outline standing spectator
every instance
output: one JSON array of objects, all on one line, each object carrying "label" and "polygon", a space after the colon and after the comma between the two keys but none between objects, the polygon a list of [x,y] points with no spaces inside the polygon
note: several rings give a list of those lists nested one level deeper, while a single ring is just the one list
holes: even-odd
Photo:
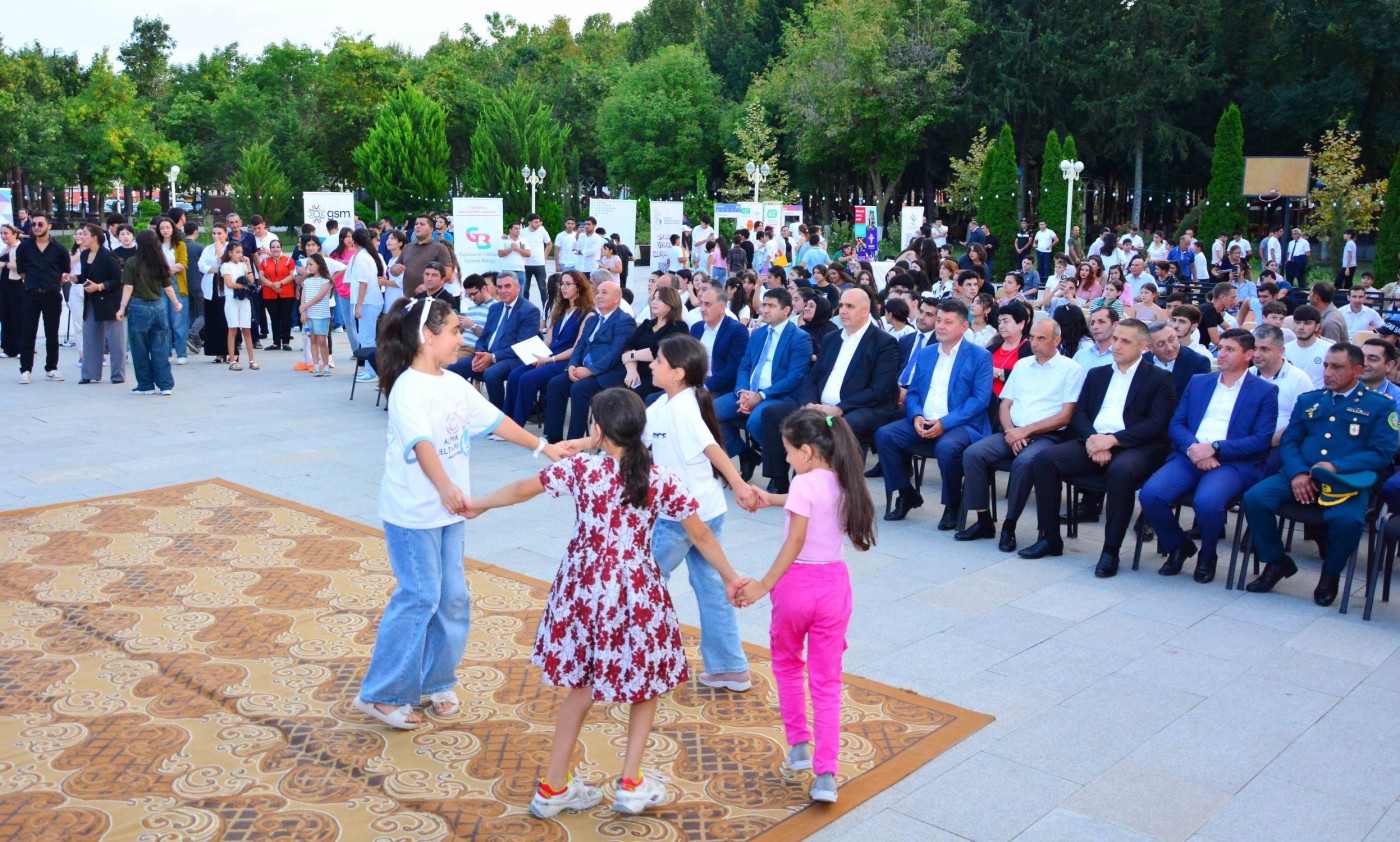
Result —
[{"label": "standing spectator", "polygon": [[940,248],[947,244],[947,239],[949,231],[948,227],[941,218],[936,218],[933,222],[930,230],[930,234],[934,243],[935,249]]},{"label": "standing spectator", "polygon": [[572,217],[567,217],[564,222],[564,228],[554,237],[553,250],[556,261],[556,272],[561,274],[577,267],[577,260],[574,249],[579,235],[576,220]]},{"label": "standing spectator", "polygon": [[450,247],[455,244],[455,236],[449,229],[449,220],[444,214],[433,214],[432,219],[432,225],[433,229],[432,238],[437,241],[446,244]]},{"label": "standing spectator", "polygon": [[496,251],[499,261],[499,269],[501,273],[514,275],[518,283],[528,292],[528,287],[526,276],[526,259],[533,254],[526,243],[521,238],[521,227],[519,222],[511,222],[501,248]]},{"label": "standing spectator", "polygon": [[32,235],[32,220],[26,207],[20,207],[17,211],[16,222],[16,226],[20,233],[22,239],[29,239]]},{"label": "standing spectator", "polygon": [[158,301],[163,293],[178,314],[183,308],[175,293],[171,267],[162,251],[159,235],[154,230],[145,230],[136,235],[137,254],[123,266],[123,286],[120,306],[116,313],[117,320],[127,322],[130,347],[137,383],[132,391],[139,395],[171,395],[174,384],[170,368],[167,308]]},{"label": "standing spectator", "polygon": [[172,348],[178,365],[187,364],[189,290],[187,280],[191,266],[181,230],[169,218],[158,218],[154,227],[160,238],[161,249],[171,267],[172,283],[181,309],[177,310],[172,306],[167,306],[167,321],[172,340]]},{"label": "standing spectator", "polygon": [[17,250],[21,240],[21,233],[15,225],[0,225],[0,241],[4,241],[0,253],[0,358],[12,358],[20,356],[22,327],[23,283],[17,267]]},{"label": "standing spectator", "polygon": [[622,262],[616,251],[616,247],[612,241],[604,241],[602,248],[602,253],[599,260],[599,268],[610,273],[614,282],[618,283],[620,287],[625,288],[622,282]]},{"label": "standing spectator", "polygon": [[522,282],[522,293],[527,301],[532,278],[539,292],[541,309],[548,302],[546,278],[546,259],[550,245],[549,233],[543,228],[540,216],[534,212],[527,216],[525,229],[521,232],[520,237],[528,253],[524,258],[524,278]]},{"label": "standing spectator", "polygon": [[1020,266],[1022,258],[1031,257],[1034,245],[1034,238],[1027,219],[1021,218],[1019,227],[1014,237],[1014,257],[1013,266]]},{"label": "standing spectator", "polygon": [[1308,259],[1310,252],[1310,243],[1299,228],[1292,228],[1292,238],[1288,244],[1286,255],[1285,272],[1286,280],[1291,284],[1296,286],[1306,281]]},{"label": "standing spectator", "polygon": [[295,262],[284,254],[280,239],[274,237],[269,244],[269,255],[260,261],[259,268],[262,278],[261,288],[264,308],[269,314],[271,322],[271,342],[268,349],[291,351],[290,343],[292,322],[292,312],[296,304]]},{"label": "standing spectator", "polygon": [[104,350],[110,355],[110,377],[113,384],[123,383],[126,351],[124,326],[117,319],[122,287],[122,264],[104,244],[108,234],[93,224],[81,226],[73,235],[78,249],[78,279],[83,291],[83,349],[80,385],[101,382]]},{"label": "standing spectator", "polygon": [[1355,241],[1355,229],[1348,229],[1343,232],[1344,243],[1342,252],[1341,267],[1336,280],[1336,288],[1340,290],[1348,290],[1352,288],[1357,266],[1357,245]]},{"label": "standing spectator", "polygon": [[[228,327],[228,347],[232,350],[230,370],[242,371],[234,335],[240,333],[253,370],[260,369],[259,364],[255,361],[253,352],[257,347],[252,337],[252,312],[250,299],[257,293],[251,261],[244,253],[241,244],[230,241],[220,271],[225,291],[225,316]],[[346,234],[353,233],[347,228]]]},{"label": "standing spectator", "polygon": [[598,267],[598,260],[601,255],[603,241],[603,237],[597,233],[597,223],[594,217],[590,216],[585,218],[582,231],[578,236],[574,244],[575,268],[587,275],[591,275]]},{"label": "standing spectator", "polygon": [[[198,351],[201,344],[199,337],[203,314],[203,295],[195,293],[193,274],[199,269],[200,261],[204,247],[199,241],[201,231],[199,223],[192,221],[186,221],[183,226],[184,239],[189,268],[186,283],[190,291],[188,313],[190,324],[190,338],[187,351]],[[120,237],[118,232],[118,243]]]},{"label": "standing spectator", "polygon": [[[621,270],[618,278],[621,288],[626,289],[630,265],[635,257],[628,246],[622,242],[619,234],[614,233],[610,236],[614,252],[621,262]],[[713,238],[707,243],[707,248],[712,250],[715,244]],[[709,274],[709,270],[706,266],[701,268]]]},{"label": "standing spectator", "polygon": [[1267,266],[1270,262],[1277,263],[1283,263],[1282,241],[1281,241],[1283,230],[1280,226],[1270,230],[1269,236],[1264,239],[1261,244],[1261,264]]},{"label": "standing spectator", "polygon": [[22,276],[24,289],[21,320],[21,384],[30,384],[39,324],[43,319],[46,346],[45,371],[47,380],[62,381],[65,377],[58,371],[59,357],[58,325],[63,305],[62,284],[71,279],[71,262],[67,249],[52,239],[49,215],[41,212],[29,216],[30,238],[18,244],[14,270]]},{"label": "standing spectator", "polygon": [[670,244],[661,258],[658,268],[666,272],[673,272],[685,268],[684,251],[681,246],[681,238],[679,234],[672,234],[669,240]]},{"label": "standing spectator", "polygon": [[205,356],[211,356],[216,364],[224,363],[232,350],[227,343],[227,322],[225,314],[225,291],[222,280],[221,268],[228,245],[228,229],[224,223],[215,223],[212,229],[213,243],[205,248],[201,254],[198,266],[203,273],[201,284],[201,293],[205,303],[205,317],[203,329],[203,348]]},{"label": "standing spectator", "polygon": [[110,250],[115,248],[118,244],[119,231],[120,227],[127,224],[127,219],[122,213],[115,212],[110,214],[106,218],[106,230],[103,234],[103,246]]},{"label": "standing spectator", "polygon": [[403,296],[400,275],[394,271],[401,258],[402,252],[408,243],[408,235],[397,229],[392,229],[387,234],[384,241],[388,255],[384,256],[385,266],[383,275],[380,279],[382,295],[382,312],[387,312],[394,302]]},{"label": "standing spectator", "polygon": [[[350,292],[346,328],[347,336],[350,340],[352,352],[361,348],[374,347],[378,318],[383,299],[378,279],[384,275],[384,267],[375,247],[373,236],[366,228],[352,231],[352,240],[355,250],[344,275]],[[371,363],[366,362],[364,369],[357,377],[358,382],[367,382],[379,380]]]},{"label": "standing spectator", "polygon": [[[276,235],[270,232],[266,223],[261,216],[255,215],[250,219],[256,250],[251,254],[245,250],[245,255],[250,255],[255,281],[260,281],[261,277],[259,268],[261,261],[270,255],[270,245],[272,241],[278,239]],[[270,333],[267,313],[263,305],[262,295],[254,295],[250,301],[253,313],[255,343],[267,339]],[[348,229],[353,233],[353,225]],[[254,347],[261,348],[261,343]]]},{"label": "standing spectator", "polygon": [[404,296],[412,297],[417,295],[423,283],[423,270],[429,263],[435,262],[442,266],[452,265],[452,255],[450,249],[433,237],[433,224],[427,216],[419,216],[413,222],[413,241],[404,247],[398,263],[395,268],[399,270],[399,282]]},{"label": "standing spectator", "polygon": [[1048,277],[1051,271],[1054,252],[1054,248],[1059,242],[1058,235],[1047,226],[1046,222],[1042,220],[1038,224],[1038,229],[1034,235],[1034,242],[1037,270],[1042,279]]}]

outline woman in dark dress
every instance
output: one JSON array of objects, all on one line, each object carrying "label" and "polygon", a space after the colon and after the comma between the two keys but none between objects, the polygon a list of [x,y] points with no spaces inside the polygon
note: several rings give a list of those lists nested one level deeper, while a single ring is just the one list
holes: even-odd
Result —
[{"label": "woman in dark dress", "polygon": [[213,244],[206,247],[201,254],[198,265],[203,274],[201,282],[201,293],[205,301],[203,333],[203,354],[213,357],[213,363],[225,363],[229,355],[227,339],[228,328],[224,308],[224,290],[220,270],[228,243],[227,227],[222,223],[216,223],[212,228]]},{"label": "woman in dark dress", "polygon": [[673,288],[661,287],[654,291],[651,301],[652,317],[639,324],[624,346],[622,360],[626,368],[624,383],[644,399],[661,390],[653,385],[650,363],[655,359],[656,350],[661,341],[671,336],[688,335],[688,329],[682,318],[683,310],[679,295]]},{"label": "woman in dark dress", "polygon": [[84,293],[82,319],[83,352],[80,385],[101,382],[104,353],[110,355],[110,377],[113,384],[124,382],[126,351],[126,326],[115,318],[121,299],[122,277],[122,262],[105,245],[104,231],[96,224],[86,224],[77,229],[74,236],[75,244],[79,246],[79,283]]}]

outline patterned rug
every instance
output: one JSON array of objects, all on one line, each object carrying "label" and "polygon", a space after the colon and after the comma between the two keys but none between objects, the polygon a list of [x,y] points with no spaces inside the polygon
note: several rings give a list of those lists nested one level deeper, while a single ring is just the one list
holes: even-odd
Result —
[{"label": "patterned rug", "polygon": [[[559,691],[543,686],[528,659],[547,588],[543,583],[469,561],[474,620],[466,658],[459,669],[463,712],[412,733],[390,732],[349,707],[369,658],[381,609],[393,585],[380,532],[226,482],[215,480],[102,499],[0,514],[0,840],[321,840],[574,839],[719,840],[804,837],[887,787],[992,720],[985,716],[851,676],[845,686],[840,804],[815,807],[805,797],[810,773],[788,773],[767,650],[751,647],[756,688],[744,695],[711,690],[692,681],[663,698],[646,762],[666,777],[672,803],[644,817],[617,817],[604,804],[590,814],[561,814],[559,821],[535,821],[524,810],[546,759]],[[598,784],[617,774],[625,739],[626,707],[597,705],[590,715],[576,767],[581,778]],[[699,672],[695,630],[685,629],[693,675]]]}]

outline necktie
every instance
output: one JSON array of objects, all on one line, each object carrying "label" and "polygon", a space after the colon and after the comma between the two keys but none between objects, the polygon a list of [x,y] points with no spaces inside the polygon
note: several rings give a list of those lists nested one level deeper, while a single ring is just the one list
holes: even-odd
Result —
[{"label": "necktie", "polygon": [[511,313],[511,305],[506,305],[499,323],[493,333],[488,351],[493,351],[496,346],[498,338],[504,330]]},{"label": "necktie", "polygon": [[751,390],[756,391],[760,390],[760,383],[763,371],[771,357],[775,335],[775,331],[769,326],[768,333],[758,365],[752,374],[751,381]]}]

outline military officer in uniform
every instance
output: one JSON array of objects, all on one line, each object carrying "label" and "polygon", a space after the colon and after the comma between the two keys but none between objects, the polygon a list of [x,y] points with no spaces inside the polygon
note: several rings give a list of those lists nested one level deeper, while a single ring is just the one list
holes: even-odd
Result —
[{"label": "military officer in uniform", "polygon": [[[1259,559],[1268,565],[1245,590],[1255,593],[1267,592],[1298,569],[1285,553],[1274,512],[1289,501],[1322,505],[1328,535],[1323,570],[1313,595],[1316,605],[1329,606],[1337,597],[1339,577],[1362,536],[1371,490],[1339,489],[1330,485],[1334,476],[1383,471],[1390,465],[1397,449],[1397,418],[1395,400],[1367,389],[1359,381],[1363,360],[1362,349],[1349,343],[1338,343],[1329,349],[1324,360],[1324,389],[1300,394],[1279,446],[1283,466],[1279,473],[1266,477],[1243,495],[1243,508]],[[1328,479],[1331,493],[1320,494],[1319,471]]]}]

